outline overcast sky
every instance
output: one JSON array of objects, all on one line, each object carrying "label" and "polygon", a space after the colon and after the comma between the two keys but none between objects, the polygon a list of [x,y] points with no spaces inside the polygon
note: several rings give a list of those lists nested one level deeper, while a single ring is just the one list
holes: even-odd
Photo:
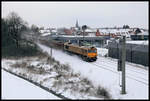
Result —
[{"label": "overcast sky", "polygon": [[39,26],[50,27],[57,27],[55,28],[62,27],[68,27],[75,26],[76,20],[78,20],[80,26],[81,26],[85,24],[93,28],[96,27],[107,27],[122,26],[125,24],[130,25],[128,26],[133,27],[148,28],[148,2],[2,2],[2,17],[6,17],[9,13],[13,11],[17,13],[23,20],[27,21],[29,25],[34,24]]}]

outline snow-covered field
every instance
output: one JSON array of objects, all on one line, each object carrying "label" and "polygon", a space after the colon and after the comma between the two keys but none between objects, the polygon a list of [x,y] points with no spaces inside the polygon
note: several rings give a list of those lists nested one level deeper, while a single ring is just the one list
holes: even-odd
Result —
[{"label": "snow-covered field", "polygon": [[3,70],[1,70],[2,76],[2,99],[61,99],[52,94],[38,87],[31,83],[13,75]]},{"label": "snow-covered field", "polygon": [[[104,87],[108,90],[111,95],[113,99],[148,99],[148,90],[149,86],[148,81],[148,70],[142,68],[148,68],[150,67],[145,67],[138,65],[126,62],[126,90],[127,94],[124,95],[120,94],[121,90],[121,87],[119,86],[121,79],[120,74],[117,70],[117,61],[114,59],[113,59],[102,57],[102,56],[99,52],[99,56],[96,62],[90,63],[84,61],[80,58],[78,56],[74,55],[71,56],[66,53],[65,53],[62,51],[53,49],[53,57],[61,63],[66,63],[70,64],[71,68],[76,72],[80,72],[84,77],[86,77],[91,80],[94,85],[100,85]],[[42,51],[48,52],[50,55],[50,48],[40,44],[37,44],[44,50]]]}]

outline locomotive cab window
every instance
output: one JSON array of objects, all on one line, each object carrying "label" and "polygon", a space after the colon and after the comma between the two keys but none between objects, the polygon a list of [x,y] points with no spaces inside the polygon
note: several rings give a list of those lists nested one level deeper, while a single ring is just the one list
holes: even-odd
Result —
[{"label": "locomotive cab window", "polygon": [[88,50],[88,53],[96,53],[96,50]]},{"label": "locomotive cab window", "polygon": [[92,50],[88,50],[88,53],[92,53]]},{"label": "locomotive cab window", "polygon": [[98,51],[94,50],[92,51],[95,53]]}]

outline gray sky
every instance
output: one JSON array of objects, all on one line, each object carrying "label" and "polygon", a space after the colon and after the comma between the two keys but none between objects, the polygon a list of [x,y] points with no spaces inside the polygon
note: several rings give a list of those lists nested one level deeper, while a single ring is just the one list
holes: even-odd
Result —
[{"label": "gray sky", "polygon": [[40,26],[49,27],[47,26],[54,27],[68,27],[75,26],[76,20],[78,20],[79,24],[81,26],[85,24],[93,28],[96,27],[105,27],[124,26],[122,25],[127,24],[131,27],[133,27],[148,28],[148,2],[2,2],[2,17],[6,17],[11,11],[15,11],[19,16],[23,18],[23,20],[27,21],[29,25],[34,24]]}]

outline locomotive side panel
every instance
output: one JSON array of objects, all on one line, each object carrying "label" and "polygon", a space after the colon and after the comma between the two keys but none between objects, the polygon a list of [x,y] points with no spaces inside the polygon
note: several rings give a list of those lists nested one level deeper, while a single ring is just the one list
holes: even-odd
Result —
[{"label": "locomotive side panel", "polygon": [[87,47],[81,47],[76,45],[65,43],[64,46],[64,50],[71,51],[69,52],[75,53],[81,55],[84,60],[91,61],[96,61],[97,57],[97,49],[94,47],[89,47],[91,48]]}]

